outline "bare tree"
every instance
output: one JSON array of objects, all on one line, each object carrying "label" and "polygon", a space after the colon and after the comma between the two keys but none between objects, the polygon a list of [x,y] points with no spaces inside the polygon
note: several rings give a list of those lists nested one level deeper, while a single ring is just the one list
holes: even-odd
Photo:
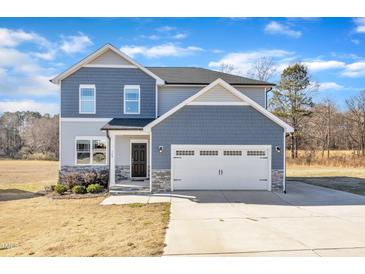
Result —
[{"label": "bare tree", "polygon": [[267,81],[271,79],[275,74],[277,71],[277,67],[275,63],[271,57],[262,57],[258,59],[257,59],[248,73],[248,77],[249,76],[255,79],[263,81]]},{"label": "bare tree", "polygon": [[236,70],[235,66],[231,64],[225,63],[221,63],[218,68],[219,71],[226,73],[231,73],[235,70]]},{"label": "bare tree", "polygon": [[335,105],[330,99],[326,99],[320,103],[316,104],[312,109],[312,114],[303,124],[303,128],[305,143],[310,145],[310,147],[315,148],[320,148],[322,151],[322,159],[326,150],[327,150],[327,158],[331,157],[330,156],[330,151],[331,147],[335,144],[333,132],[339,133],[337,121],[335,121],[339,115]]},{"label": "bare tree", "polygon": [[358,148],[363,156],[365,155],[365,89],[357,96],[355,96],[346,101],[348,107],[348,111],[347,118],[350,123],[349,132],[348,132],[352,140],[357,144]]}]

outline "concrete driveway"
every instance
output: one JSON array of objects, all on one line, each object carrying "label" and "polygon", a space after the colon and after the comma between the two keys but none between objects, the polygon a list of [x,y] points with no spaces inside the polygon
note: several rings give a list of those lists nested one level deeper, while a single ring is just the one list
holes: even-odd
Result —
[{"label": "concrete driveway", "polygon": [[288,194],[259,191],[196,191],[176,192],[180,194],[195,197],[195,201],[183,198],[171,198],[171,218],[166,237],[165,255],[226,256],[365,256],[365,197],[348,193],[310,185],[298,182],[291,182],[287,184]]}]

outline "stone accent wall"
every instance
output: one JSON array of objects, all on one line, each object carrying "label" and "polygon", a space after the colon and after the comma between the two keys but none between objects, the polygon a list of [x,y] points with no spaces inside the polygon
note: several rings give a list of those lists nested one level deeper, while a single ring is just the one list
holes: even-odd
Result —
[{"label": "stone accent wall", "polygon": [[155,192],[167,192],[171,191],[171,182],[170,184],[171,174],[170,169],[152,169],[152,191]]},{"label": "stone accent wall", "polygon": [[115,180],[118,181],[126,180],[130,179],[130,166],[128,165],[116,165],[115,168]]},{"label": "stone accent wall", "polygon": [[272,169],[272,173],[271,177],[272,181],[272,191],[276,192],[280,192],[283,191],[284,173],[285,172],[281,169]]},{"label": "stone accent wall", "polygon": [[63,183],[63,179],[65,174],[72,172],[84,173],[89,172],[94,170],[96,171],[109,170],[108,166],[62,166],[59,172],[59,182],[62,183]]},{"label": "stone accent wall", "polygon": [[[116,165],[115,168],[115,178],[116,182],[118,181],[129,180],[131,179],[130,174],[130,166],[128,165]],[[150,170],[149,169],[149,164],[147,167],[147,176],[145,177],[149,178],[149,174]]]}]

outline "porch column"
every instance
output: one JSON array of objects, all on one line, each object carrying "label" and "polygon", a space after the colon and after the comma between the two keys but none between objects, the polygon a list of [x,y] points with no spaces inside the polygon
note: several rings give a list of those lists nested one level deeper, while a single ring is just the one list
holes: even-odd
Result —
[{"label": "porch column", "polygon": [[110,138],[110,186],[114,186],[115,184],[115,139],[116,137],[114,133],[112,132],[111,131]]}]

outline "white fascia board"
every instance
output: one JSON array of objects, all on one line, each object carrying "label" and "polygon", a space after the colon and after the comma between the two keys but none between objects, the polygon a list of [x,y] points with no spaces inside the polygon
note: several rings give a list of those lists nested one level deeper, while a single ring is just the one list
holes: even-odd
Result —
[{"label": "white fascia board", "polygon": [[113,46],[109,44],[107,44],[102,47],[79,62],[64,72],[52,79],[50,81],[55,84],[59,84],[61,80],[65,78],[78,70],[89,63],[108,50],[111,50],[137,67],[147,74],[157,80],[156,81],[157,85],[164,85],[165,82],[159,77],[132,59],[130,57]]},{"label": "white fascia board", "polygon": [[114,118],[67,118],[61,117],[60,120],[62,122],[108,122]]},{"label": "white fascia board", "polygon": [[245,102],[270,119],[274,122],[283,127],[286,132],[292,132],[293,128],[271,113],[254,101],[223,80],[219,78],[207,86],[202,89],[198,92],[170,110],[149,124],[144,127],[145,130],[149,130],[156,125],[180,109],[202,95],[216,85],[220,85]]}]

